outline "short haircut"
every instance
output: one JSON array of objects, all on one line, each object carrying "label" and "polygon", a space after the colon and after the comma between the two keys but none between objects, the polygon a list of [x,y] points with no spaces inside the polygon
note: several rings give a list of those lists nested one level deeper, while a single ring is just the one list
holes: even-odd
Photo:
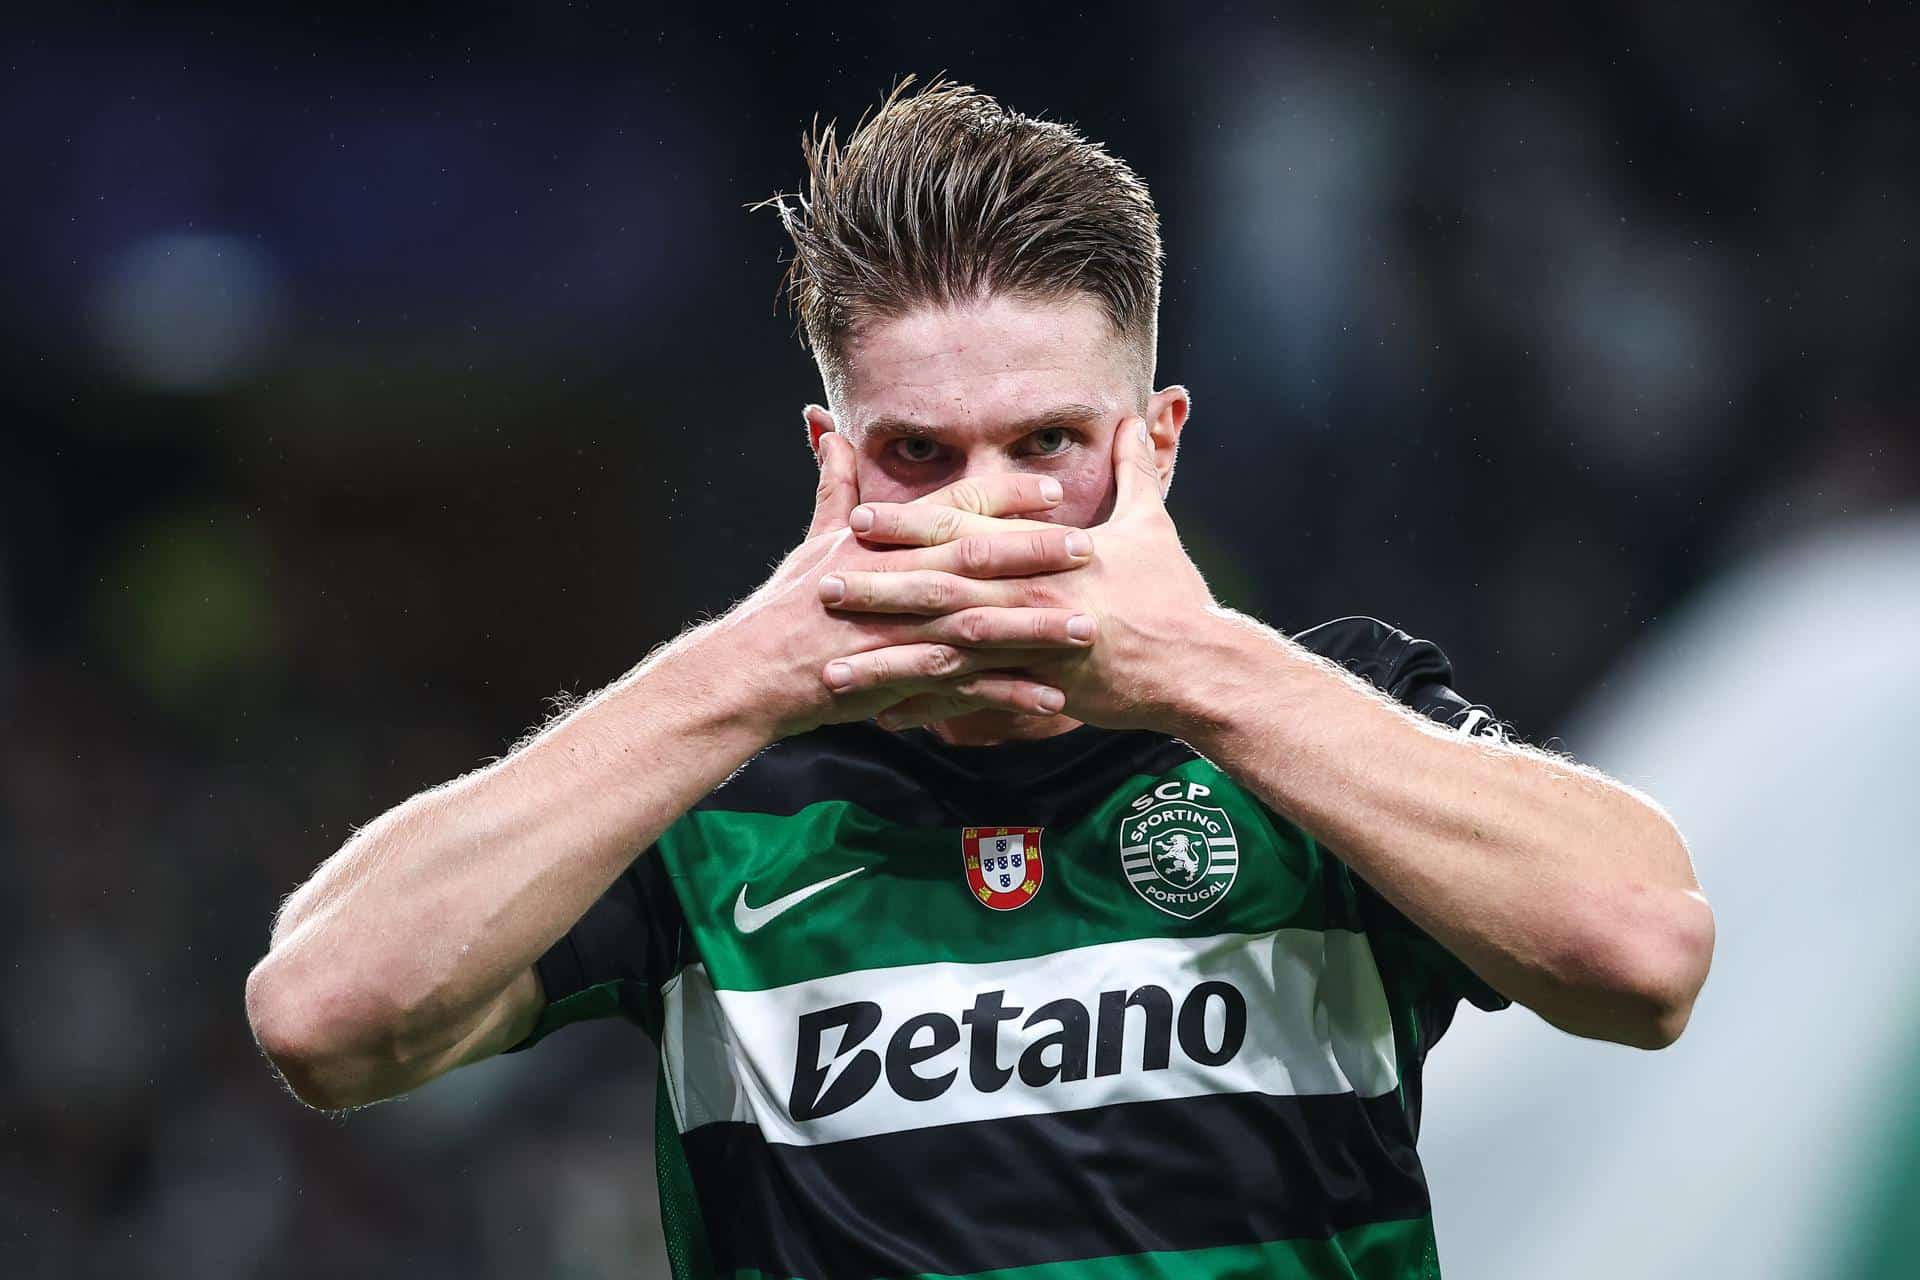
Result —
[{"label": "short haircut", "polygon": [[1083,295],[1098,301],[1119,336],[1136,345],[1144,366],[1143,383],[1152,377],[1162,263],[1158,216],[1146,186],[1128,165],[1070,126],[1017,114],[970,86],[939,80],[914,93],[910,75],[841,143],[834,123],[815,127],[802,143],[808,171],[806,191],[761,202],[776,208],[795,248],[784,286],[805,341],[832,389],[844,372],[845,336],[863,321],[897,317],[920,307],[963,305],[1001,294],[1037,302]]}]

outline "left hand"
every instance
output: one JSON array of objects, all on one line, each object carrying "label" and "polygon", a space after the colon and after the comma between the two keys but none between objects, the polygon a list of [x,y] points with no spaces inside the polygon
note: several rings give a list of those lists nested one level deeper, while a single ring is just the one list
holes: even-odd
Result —
[{"label": "left hand", "polygon": [[[1067,694],[1064,715],[1109,728],[1164,728],[1174,707],[1180,657],[1198,629],[1219,612],[1202,576],[1184,551],[1163,500],[1161,478],[1143,419],[1123,421],[1113,440],[1115,504],[1108,521],[1088,531],[1094,542],[1093,559],[1068,573],[984,580],[941,575],[940,590],[930,592],[923,575],[865,571],[839,572],[823,585],[821,600],[836,611],[944,616],[950,619],[962,644],[970,611],[1017,605],[1070,610],[1091,619],[1096,639],[1090,647],[1043,658],[1026,670]],[[972,514],[924,501],[862,504],[872,521],[858,535],[865,542],[899,546],[934,546],[976,534],[1002,533],[1027,523]],[[842,691],[876,685],[898,661],[886,648],[845,657],[853,675]],[[888,729],[926,723],[954,714],[934,698],[914,698],[881,716]]]}]

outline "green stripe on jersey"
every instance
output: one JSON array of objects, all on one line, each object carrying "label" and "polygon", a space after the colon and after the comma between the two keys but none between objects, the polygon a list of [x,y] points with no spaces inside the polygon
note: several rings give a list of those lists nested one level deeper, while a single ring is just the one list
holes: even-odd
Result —
[{"label": "green stripe on jersey", "polygon": [[[987,963],[1133,939],[1263,933],[1278,929],[1360,929],[1352,885],[1312,838],[1274,816],[1209,762],[1195,759],[1158,778],[1134,774],[1097,808],[1072,825],[1047,827],[1040,838],[1044,873],[1034,899],[1010,911],[993,911],[976,899],[966,883],[960,826],[912,827],[892,823],[851,801],[821,801],[790,816],[708,810],[689,813],[660,837],[658,856],[663,857],[716,988],[759,991],[846,972],[934,962]],[[1122,851],[1122,824],[1138,799],[1169,780],[1205,787],[1204,804],[1226,812],[1238,844],[1238,877],[1219,901],[1187,920],[1151,905],[1130,885]],[[861,871],[748,932],[736,926],[736,904],[762,909],[781,897],[857,869]],[[1006,816],[983,811],[974,825],[989,827]]]},{"label": "green stripe on jersey", "polygon": [[[966,1280],[1303,1280],[1437,1280],[1440,1276],[1431,1217],[1368,1224],[1321,1239],[1290,1240],[1177,1252],[1155,1252],[1041,1264],[976,1273]],[[794,1280],[753,1270],[731,1272],[735,1280]],[[912,1280],[964,1280],[924,1273]]]}]

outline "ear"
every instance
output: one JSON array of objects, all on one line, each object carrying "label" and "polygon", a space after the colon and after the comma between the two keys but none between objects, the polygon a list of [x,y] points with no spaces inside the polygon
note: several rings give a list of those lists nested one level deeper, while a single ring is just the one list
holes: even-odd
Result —
[{"label": "ear", "polygon": [[821,461],[820,443],[822,436],[836,429],[835,421],[831,413],[825,408],[816,404],[807,404],[803,410],[803,419],[807,427],[809,447],[817,461]]},{"label": "ear", "polygon": [[1153,444],[1156,464],[1161,478],[1161,490],[1163,497],[1170,487],[1180,436],[1188,419],[1191,406],[1190,394],[1184,386],[1174,385],[1156,392],[1151,396],[1145,417]]}]

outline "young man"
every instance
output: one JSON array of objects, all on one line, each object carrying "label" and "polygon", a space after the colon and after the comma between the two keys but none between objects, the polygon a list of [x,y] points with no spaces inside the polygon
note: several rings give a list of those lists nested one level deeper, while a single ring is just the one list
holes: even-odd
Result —
[{"label": "young man", "polygon": [[1440,649],[1366,617],[1345,618],[1290,638],[1216,605],[1161,505],[1190,403],[1184,388],[1151,389],[1161,250],[1151,199],[1129,168],[1069,129],[1012,114],[966,87],[897,94],[841,147],[830,129],[811,147],[808,193],[777,203],[796,244],[790,289],[828,394],[806,417],[821,477],[810,534],[761,589],[721,619],[691,630],[497,763],[414,797],[362,829],[287,902],[246,994],[258,1040],[302,1099],[329,1108],[369,1103],[588,1017],[622,1015],[646,1027],[661,1049],[659,1175],[674,1274],[870,1277],[1057,1267],[1047,1275],[1429,1276],[1437,1264],[1416,1136],[1422,1060],[1462,997],[1491,1010],[1518,999],[1571,1033],[1658,1048],[1679,1035],[1708,966],[1713,924],[1679,833],[1647,799],[1577,764],[1509,742],[1487,711],[1460,698]]}]

